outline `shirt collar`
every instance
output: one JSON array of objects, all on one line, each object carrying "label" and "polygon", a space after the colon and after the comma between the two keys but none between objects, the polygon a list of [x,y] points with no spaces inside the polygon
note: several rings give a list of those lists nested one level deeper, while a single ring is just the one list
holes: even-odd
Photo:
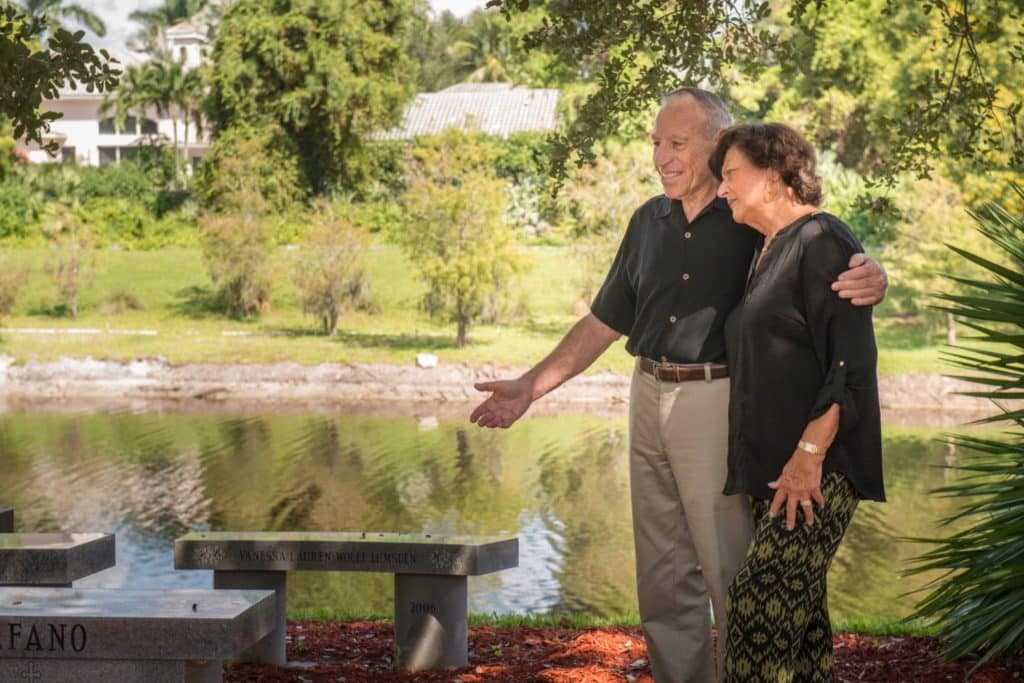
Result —
[{"label": "shirt collar", "polygon": [[[656,209],[656,217],[661,219],[669,217],[672,213],[673,205],[678,205],[680,213],[682,210],[682,203],[678,200],[670,199],[662,194],[658,199]],[[715,197],[708,205],[704,207],[694,220],[695,221],[705,214],[721,210],[730,211],[727,201],[723,198],[719,197]]]}]

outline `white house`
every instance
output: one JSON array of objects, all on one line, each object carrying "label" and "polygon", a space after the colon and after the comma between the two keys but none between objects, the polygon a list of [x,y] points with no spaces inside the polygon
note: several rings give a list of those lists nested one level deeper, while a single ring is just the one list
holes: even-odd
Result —
[{"label": "white house", "polygon": [[[62,113],[62,117],[51,123],[50,133],[42,135],[44,142],[56,141],[60,147],[59,155],[52,157],[35,143],[19,145],[27,154],[29,162],[42,163],[58,161],[93,166],[100,166],[132,158],[140,146],[158,140],[169,146],[174,139],[174,121],[170,118],[160,118],[153,109],[137,116],[128,116],[121,130],[115,129],[112,113],[106,116],[100,114],[105,94],[63,88],[57,100],[44,100],[42,110]],[[204,57],[206,38],[202,32],[190,23],[184,22],[168,29],[165,34],[167,47],[172,58],[184,60],[186,68],[194,68],[200,65]],[[209,148],[209,139],[204,135],[197,134],[196,127],[190,123],[187,140],[179,117],[178,126],[178,143],[194,166]],[[119,60],[122,69],[141,63],[142,58],[132,53],[120,53],[113,55]]]}]

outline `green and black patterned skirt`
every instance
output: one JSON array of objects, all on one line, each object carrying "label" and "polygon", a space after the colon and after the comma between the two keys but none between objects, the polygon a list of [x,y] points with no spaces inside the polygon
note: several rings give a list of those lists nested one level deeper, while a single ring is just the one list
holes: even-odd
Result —
[{"label": "green and black patterned skirt", "polygon": [[798,511],[796,529],[786,530],[784,511],[774,518],[768,516],[769,501],[754,501],[755,535],[747,556],[728,592],[727,609],[729,613],[725,670],[727,682],[787,683],[833,681],[833,649],[827,602],[827,571],[860,500],[848,478],[838,473],[829,473],[823,478],[822,491],[826,504],[823,509],[815,508],[815,524],[807,526]]}]

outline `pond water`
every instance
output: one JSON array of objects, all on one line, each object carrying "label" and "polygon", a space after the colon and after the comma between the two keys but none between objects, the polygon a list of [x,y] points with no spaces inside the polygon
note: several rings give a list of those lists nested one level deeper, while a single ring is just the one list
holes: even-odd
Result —
[{"label": "pond water", "polygon": [[[117,566],[75,584],[84,587],[210,587],[213,574],[173,570],[173,539],[191,530],[336,530],[519,535],[520,568],[470,579],[470,611],[486,613],[533,613],[583,611],[601,615],[632,614],[636,611],[629,500],[625,417],[572,414],[530,417],[506,431],[481,430],[463,420],[317,412],[194,414],[150,408],[134,412],[15,410],[0,415],[0,506],[14,506],[19,531],[103,531],[117,534]],[[926,579],[900,576],[909,559],[924,549],[901,538],[935,535],[938,520],[952,511],[952,501],[926,493],[956,475],[941,467],[958,456],[938,440],[939,430],[890,426],[885,432],[887,504],[862,503],[830,573],[830,601],[833,617],[901,617],[910,613],[916,597],[907,595]],[[290,607],[339,609],[351,613],[390,613],[393,587],[389,574],[297,572],[288,577]]]}]

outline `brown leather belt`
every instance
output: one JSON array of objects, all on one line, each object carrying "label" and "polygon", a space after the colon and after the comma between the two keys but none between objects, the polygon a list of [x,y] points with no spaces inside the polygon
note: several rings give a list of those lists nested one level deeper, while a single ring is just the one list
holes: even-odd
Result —
[{"label": "brown leather belt", "polygon": [[675,382],[681,382],[703,380],[709,382],[713,379],[728,377],[728,366],[721,364],[690,364],[686,365],[669,363],[660,363],[644,357],[640,357],[638,365],[641,370],[652,375],[660,381]]}]

